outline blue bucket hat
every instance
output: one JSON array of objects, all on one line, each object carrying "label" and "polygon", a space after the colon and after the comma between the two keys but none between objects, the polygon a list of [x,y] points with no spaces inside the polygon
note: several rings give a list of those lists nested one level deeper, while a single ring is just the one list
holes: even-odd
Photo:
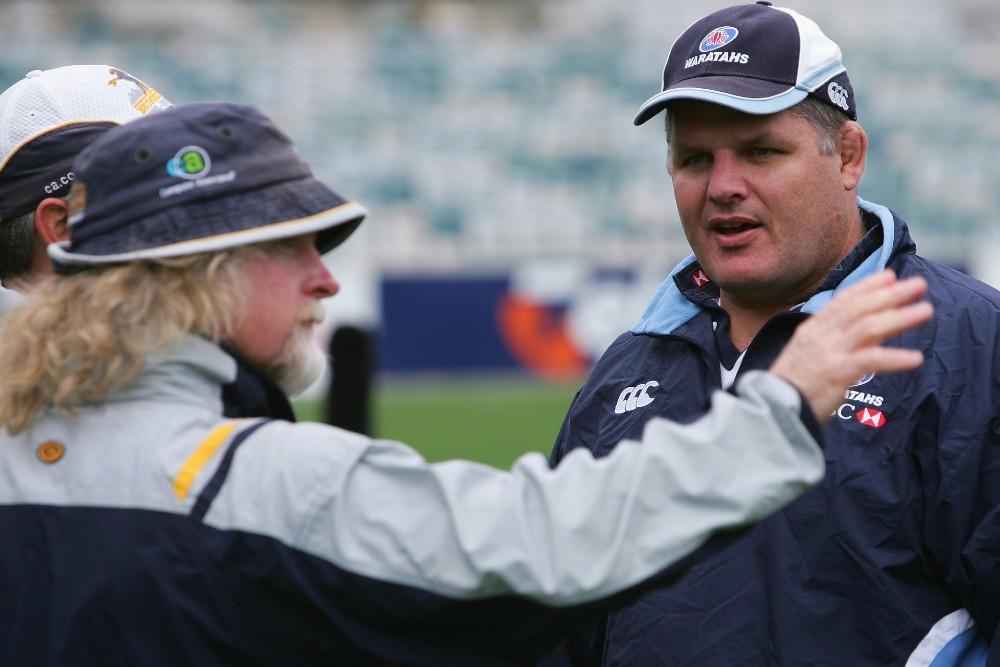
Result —
[{"label": "blue bucket hat", "polygon": [[318,250],[325,253],[340,244],[357,228],[367,213],[364,207],[346,200],[314,177],[307,163],[272,121],[252,107],[229,103],[199,103],[178,106],[108,131],[80,154],[73,164],[75,176],[69,198],[69,241],[47,247],[58,273],[89,266],[192,254],[314,233]]},{"label": "blue bucket hat", "polygon": [[754,4],[732,6],[709,14],[687,28],[671,47],[663,72],[662,91],[644,102],[634,120],[635,125],[642,124],[666,108],[671,101],[679,99],[694,99],[721,105],[749,114],[772,114],[794,106],[810,96],[837,109],[853,120],[858,119],[853,90],[842,61],[841,49],[810,19],[790,9],[771,6],[770,2],[762,1]]}]

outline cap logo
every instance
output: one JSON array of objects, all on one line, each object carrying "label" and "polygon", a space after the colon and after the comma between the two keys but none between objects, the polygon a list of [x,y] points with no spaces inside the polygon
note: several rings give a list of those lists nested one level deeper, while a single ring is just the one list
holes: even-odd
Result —
[{"label": "cap logo", "polygon": [[699,52],[706,53],[721,48],[736,39],[739,33],[737,28],[730,26],[716,27],[704,37],[699,46]]},{"label": "cap logo", "polygon": [[189,192],[197,188],[209,187],[234,181],[237,175],[235,170],[208,176],[212,166],[212,162],[208,151],[201,146],[189,145],[178,150],[175,154],[166,164],[166,171],[170,176],[183,179],[182,182],[160,188],[159,195],[162,199]]},{"label": "cap logo", "polygon": [[106,85],[116,87],[121,80],[136,86],[136,90],[129,90],[129,97],[134,108],[141,114],[145,114],[154,108],[164,109],[171,107],[170,103],[163,99],[160,93],[140,80],[121,69],[112,67],[108,71],[112,77]]},{"label": "cap logo", "polygon": [[847,112],[850,108],[848,98],[848,93],[847,89],[835,81],[831,81],[827,89],[828,95],[831,103]]},{"label": "cap logo", "polygon": [[190,145],[182,148],[166,163],[166,170],[169,175],[189,180],[194,180],[200,178],[208,173],[211,167],[211,160],[207,151],[200,146]]},{"label": "cap logo", "polygon": [[48,195],[54,194],[58,192],[66,186],[71,184],[75,177],[74,172],[70,171],[47,184],[43,188],[44,192]]}]

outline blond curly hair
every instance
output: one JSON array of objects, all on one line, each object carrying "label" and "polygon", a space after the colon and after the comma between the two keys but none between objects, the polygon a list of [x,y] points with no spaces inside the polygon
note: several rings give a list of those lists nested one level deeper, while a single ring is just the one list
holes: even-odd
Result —
[{"label": "blond curly hair", "polygon": [[3,318],[0,334],[0,368],[4,369],[0,390],[0,424],[13,435],[27,428],[45,406],[71,412],[74,406],[101,401],[113,389],[133,383],[144,368],[144,359],[193,333],[218,341],[234,330],[245,296],[240,267],[247,256],[259,249],[249,246],[232,250],[92,268],[74,274],[51,276],[41,281],[18,307]]}]

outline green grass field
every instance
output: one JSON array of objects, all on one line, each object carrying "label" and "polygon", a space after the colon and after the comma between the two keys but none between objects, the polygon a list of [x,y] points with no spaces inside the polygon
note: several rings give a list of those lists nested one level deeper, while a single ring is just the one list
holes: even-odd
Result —
[{"label": "green grass field", "polygon": [[[519,456],[528,451],[538,451],[547,455],[576,390],[582,380],[561,384],[553,384],[527,378],[497,378],[493,379],[404,380],[394,379],[380,381],[375,394],[374,418],[377,437],[400,440],[414,447],[431,461],[459,458],[471,459],[506,469]],[[319,403],[300,402],[295,405],[299,419],[321,420]]]}]

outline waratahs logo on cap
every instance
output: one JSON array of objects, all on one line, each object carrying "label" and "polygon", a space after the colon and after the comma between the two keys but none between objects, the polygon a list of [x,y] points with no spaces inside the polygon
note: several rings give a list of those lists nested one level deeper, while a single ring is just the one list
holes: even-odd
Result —
[{"label": "waratahs logo on cap", "polygon": [[190,145],[182,148],[167,162],[166,167],[167,173],[172,176],[190,180],[198,179],[208,174],[211,167],[211,160],[207,151],[200,146]]},{"label": "waratahs logo on cap", "polygon": [[740,32],[737,28],[730,26],[716,27],[704,37],[699,46],[699,50],[703,53],[710,52],[720,48],[734,41]]}]

